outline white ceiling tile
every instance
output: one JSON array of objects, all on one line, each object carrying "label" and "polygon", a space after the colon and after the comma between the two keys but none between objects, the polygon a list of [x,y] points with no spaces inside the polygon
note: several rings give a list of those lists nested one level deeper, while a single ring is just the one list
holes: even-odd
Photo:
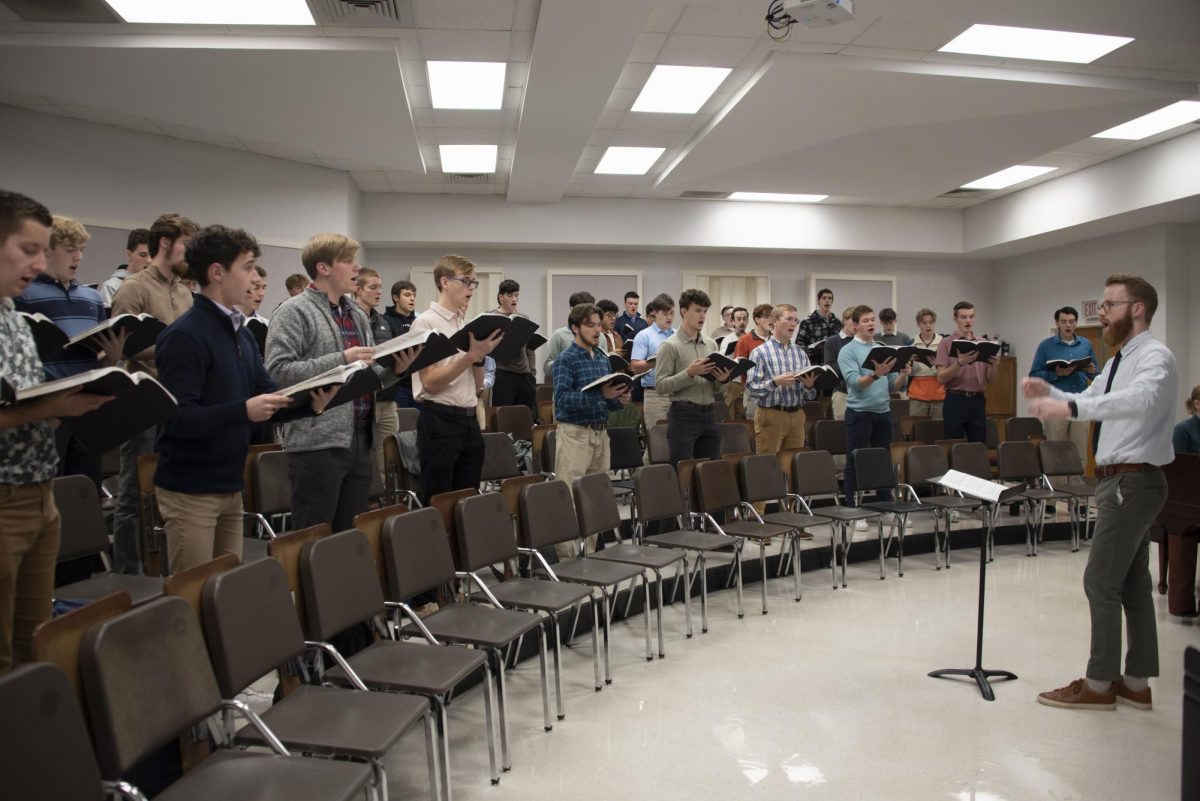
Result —
[{"label": "white ceiling tile", "polygon": [[840,52],[845,46],[836,44],[817,42],[812,42],[797,40],[791,40],[774,44],[773,49],[786,52],[826,54],[831,54]]},{"label": "white ceiling tile", "polygon": [[630,89],[614,89],[606,105],[606,110],[613,110],[628,111],[631,107],[638,93],[638,90]]},{"label": "white ceiling tile", "polygon": [[[949,53],[935,51],[930,53],[922,60],[926,61],[942,63],[974,65],[979,66],[1004,66],[1006,60],[1001,58],[969,54]],[[1035,64],[1039,67],[1046,62],[1022,62],[1022,68],[1029,68]]]},{"label": "white ceiling tile", "polygon": [[689,3],[671,31],[675,34],[695,34],[709,36],[731,36],[757,38],[766,34],[768,29],[764,16],[765,7],[753,7],[744,3],[700,4]]},{"label": "white ceiling tile", "polygon": [[513,20],[514,4],[513,0],[415,0],[414,7],[417,25],[421,28],[496,30],[510,30]]},{"label": "white ceiling tile", "polygon": [[417,127],[421,127],[430,128],[434,127],[434,121],[433,110],[430,108],[420,108],[414,107],[412,111],[414,123]]},{"label": "white ceiling tile", "polygon": [[659,147],[671,147],[678,138],[678,133],[673,131],[635,130],[615,130],[608,144],[612,146]]},{"label": "white ceiling tile", "polygon": [[1093,63],[1093,64],[1081,66],[1080,73],[1085,74],[1109,77],[1128,78],[1145,78],[1152,74],[1154,70],[1145,68],[1116,66]]},{"label": "white ceiling tile", "polygon": [[686,4],[681,0],[660,0],[651,13],[643,26],[643,30],[647,32],[656,32],[667,33],[672,30],[680,16]]},{"label": "white ceiling tile", "polygon": [[931,19],[891,18],[886,17],[878,19],[852,41],[855,46],[908,50],[933,51],[949,42],[965,30],[970,25],[962,20],[946,19]]},{"label": "white ceiling tile", "polygon": [[433,109],[434,128],[499,128],[504,126],[504,111],[497,110]]},{"label": "white ceiling tile", "polygon": [[589,139],[589,146],[594,146],[602,148],[606,147],[609,143],[615,131],[607,128],[599,128],[594,131]]},{"label": "white ceiling tile", "polygon": [[464,31],[454,30],[427,30],[423,29],[417,32],[423,57],[430,60],[503,61],[507,61],[509,53],[511,34],[505,31],[471,30]]},{"label": "white ceiling tile", "polygon": [[439,129],[431,127],[417,127],[417,133],[418,141],[423,144],[438,144],[438,133]]},{"label": "white ceiling tile", "polygon": [[500,133],[499,129],[491,128],[437,128],[437,144],[444,145],[495,144],[499,143]]},{"label": "white ceiling tile", "polygon": [[630,89],[640,93],[654,68],[654,64],[644,63],[630,63],[624,67],[615,85],[615,89]]},{"label": "white ceiling tile", "polygon": [[756,39],[733,37],[683,35],[673,34],[668,36],[659,55],[659,63],[672,65],[693,66],[732,67],[738,66],[741,61],[752,49],[756,43]]},{"label": "white ceiling tile", "polygon": [[443,179],[441,172],[433,172],[421,174],[404,171],[392,170],[384,170],[383,173],[386,179],[394,184],[440,184]]},{"label": "white ceiling tile", "polygon": [[910,61],[918,61],[924,58],[928,51],[918,50],[896,49],[866,46],[861,46],[856,43],[842,48],[838,53],[839,55]]},{"label": "white ceiling tile", "polygon": [[535,30],[539,5],[539,0],[516,0],[513,13],[512,30],[530,31]]},{"label": "white ceiling tile", "polygon": [[398,184],[392,183],[392,191],[400,193],[413,194],[442,194],[443,190],[441,185],[416,185]]},{"label": "white ceiling tile", "polygon": [[696,115],[629,112],[624,115],[618,129],[637,131],[672,131],[676,132],[684,130]]},{"label": "white ceiling tile", "polygon": [[665,33],[641,33],[638,38],[628,58],[629,63],[656,63],[658,54],[666,40],[667,36]]},{"label": "white ceiling tile", "polygon": [[383,171],[373,170],[365,170],[357,169],[350,171],[351,178],[357,182],[363,182],[388,181],[387,176]]},{"label": "white ceiling tile", "polygon": [[524,62],[510,62],[507,67],[506,72],[506,86],[511,87],[523,87],[527,84],[529,69],[529,65],[527,61]]},{"label": "white ceiling tile", "polygon": [[408,97],[410,106],[414,111],[418,109],[431,109],[432,105],[429,88],[426,84],[414,85],[410,84],[408,87]]},{"label": "white ceiling tile", "polygon": [[519,109],[522,104],[522,100],[525,90],[523,87],[509,87],[505,89],[503,96],[503,107],[506,109]]},{"label": "white ceiling tile", "polygon": [[626,109],[607,109],[601,113],[597,123],[597,129],[612,129],[618,126],[626,113]]},{"label": "white ceiling tile", "polygon": [[428,84],[428,72],[425,59],[411,59],[405,61],[403,65],[402,72],[408,84],[412,86],[424,86]]},{"label": "white ceiling tile", "polygon": [[508,61],[513,62],[528,62],[531,51],[533,38],[533,33],[529,31],[514,31],[511,36],[510,48],[508,56]]},{"label": "white ceiling tile", "polygon": [[506,183],[466,184],[460,184],[447,182],[443,187],[443,191],[449,194],[471,194],[482,195],[501,194],[505,191]]},{"label": "white ceiling tile", "polygon": [[[1200,71],[1196,70],[1185,71],[1175,70],[1165,70],[1156,72],[1148,76],[1151,80],[1178,82],[1195,82],[1200,79]],[[1196,45],[1200,48],[1200,42]]]}]

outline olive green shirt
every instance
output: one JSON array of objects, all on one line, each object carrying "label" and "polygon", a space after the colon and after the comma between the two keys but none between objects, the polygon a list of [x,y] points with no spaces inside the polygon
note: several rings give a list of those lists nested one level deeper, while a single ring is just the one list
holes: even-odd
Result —
[{"label": "olive green shirt", "polygon": [[707,406],[714,402],[716,383],[699,376],[688,376],[687,370],[692,361],[706,357],[717,350],[714,339],[701,335],[695,339],[685,338],[682,328],[663,342],[658,351],[655,365],[656,375],[655,391],[660,395],[668,395],[671,401],[686,401]]}]

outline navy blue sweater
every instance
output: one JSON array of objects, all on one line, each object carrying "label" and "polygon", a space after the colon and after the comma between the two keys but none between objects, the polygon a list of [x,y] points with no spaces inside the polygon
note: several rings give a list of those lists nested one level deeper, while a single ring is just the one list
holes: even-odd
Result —
[{"label": "navy blue sweater", "polygon": [[[236,334],[228,317],[208,298],[197,294],[194,306],[159,334],[155,356],[159,380],[175,397],[180,407],[174,417],[166,423],[158,444],[159,459],[153,483],[167,490],[188,493],[231,493],[243,490],[243,469],[249,446],[252,423],[248,420],[245,403],[249,398],[277,390],[277,386],[265,368],[253,334],[243,326]],[[307,404],[299,410],[276,412],[271,422],[281,422],[311,413]]]}]

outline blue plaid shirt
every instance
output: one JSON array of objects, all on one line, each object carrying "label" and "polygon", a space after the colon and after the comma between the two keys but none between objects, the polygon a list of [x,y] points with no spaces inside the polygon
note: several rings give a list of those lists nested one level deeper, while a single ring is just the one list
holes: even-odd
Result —
[{"label": "blue plaid shirt", "polygon": [[779,375],[798,372],[809,367],[810,361],[804,348],[794,344],[782,344],[774,337],[770,337],[767,341],[753,350],[749,358],[756,363],[751,371],[747,387],[751,395],[757,398],[761,407],[786,407],[801,406],[805,401],[816,399],[816,389],[807,389],[800,383],[785,387],[776,386],[773,379]]},{"label": "blue plaid shirt", "polygon": [[582,392],[581,388],[609,374],[610,366],[608,358],[598,347],[590,353],[573,341],[570,346],[557,357],[553,364],[553,398],[555,419],[560,422],[582,425],[607,424],[609,410],[618,410],[622,407],[618,400],[605,400],[601,390]]}]

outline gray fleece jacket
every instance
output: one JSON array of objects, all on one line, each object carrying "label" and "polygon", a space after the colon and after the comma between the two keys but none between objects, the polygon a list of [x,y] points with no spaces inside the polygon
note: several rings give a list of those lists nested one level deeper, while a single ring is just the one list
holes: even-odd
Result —
[{"label": "gray fleece jacket", "polygon": [[[285,388],[346,363],[343,352],[346,348],[338,323],[334,320],[326,294],[307,290],[281,303],[272,316],[265,347],[265,365],[280,388]],[[351,447],[354,428],[354,403],[346,403],[327,410],[323,415],[306,417],[284,425],[284,450],[299,452]],[[352,314],[362,345],[372,347],[376,345],[367,317],[357,305],[351,301]],[[385,387],[394,384],[397,379],[393,371],[376,365],[374,369]]]}]

